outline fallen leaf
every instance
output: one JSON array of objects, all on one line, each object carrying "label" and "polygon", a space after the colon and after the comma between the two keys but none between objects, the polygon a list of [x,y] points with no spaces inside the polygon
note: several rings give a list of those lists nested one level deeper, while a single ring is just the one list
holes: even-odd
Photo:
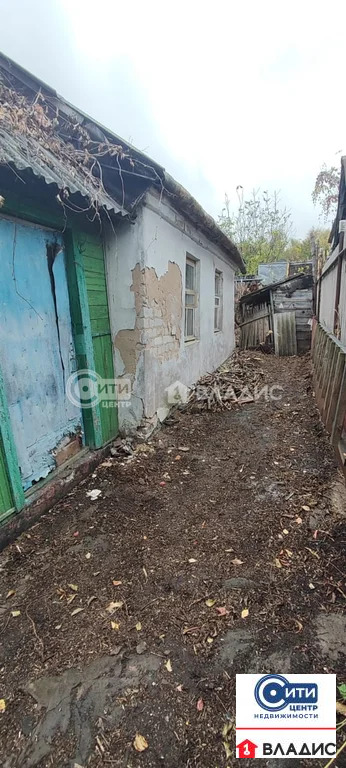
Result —
[{"label": "fallen leaf", "polygon": [[117,609],[122,607],[123,606],[123,602],[122,601],[118,601],[114,602],[112,600],[106,608],[106,611],[111,614]]},{"label": "fallen leaf", "polygon": [[303,625],[299,620],[295,619],[294,620],[295,625],[296,623],[297,628],[297,632],[299,632],[303,631]]},{"label": "fallen leaf", "polygon": [[112,629],[117,631],[118,630],[119,630],[120,625],[118,625],[120,624],[114,621],[111,621],[111,627]]},{"label": "fallen leaf", "polygon": [[225,606],[220,606],[222,607],[217,607],[216,609],[219,614],[219,615],[224,616],[228,614],[229,612],[226,608]]},{"label": "fallen leaf", "polygon": [[88,600],[87,602],[87,606],[88,606],[94,601],[98,598],[97,597],[96,595],[92,595]]},{"label": "fallen leaf", "polygon": [[10,590],[9,590],[6,596],[6,599],[10,598],[11,596],[15,595],[15,591],[16,590],[12,589]]},{"label": "fallen leaf", "polygon": [[6,708],[6,703],[4,699],[0,699],[0,713],[1,713],[5,712]]},{"label": "fallen leaf", "polygon": [[298,525],[302,524],[302,519],[301,517],[297,517],[295,520],[295,521]]},{"label": "fallen leaf", "polygon": [[135,627],[137,631],[141,631],[142,627],[142,625],[140,621],[136,623]]},{"label": "fallen leaf", "polygon": [[[346,716],[346,704],[337,701],[336,704],[336,711],[344,716]],[[1,708],[0,706],[0,710],[1,712]],[[1,704],[1,699],[0,702]]]},{"label": "fallen leaf", "polygon": [[122,581],[118,580],[113,580],[113,582],[112,582],[114,586],[118,586],[122,585]]},{"label": "fallen leaf", "polygon": [[239,565],[243,564],[243,561],[239,560],[241,559],[235,558],[230,562],[235,565]]},{"label": "fallen leaf", "polygon": [[68,584],[68,587],[75,592],[79,591],[78,590],[78,585],[74,584]]},{"label": "fallen leaf", "polygon": [[196,705],[197,711],[202,711],[204,707],[204,702],[202,698],[199,698]]},{"label": "fallen leaf", "polygon": [[232,729],[232,723],[228,721],[228,722],[225,723],[222,730],[222,735],[225,740],[228,736],[229,731]]},{"label": "fallen leaf", "polygon": [[71,614],[71,616],[74,616],[78,614],[84,610],[82,607],[81,607],[74,609]]},{"label": "fallen leaf", "polygon": [[172,672],[172,667],[170,659],[169,658],[165,664],[165,666],[168,672]]},{"label": "fallen leaf", "polygon": [[149,746],[147,741],[144,736],[140,735],[142,734],[137,733],[133,742],[133,745],[136,750],[136,751],[141,752],[145,751],[148,747]]},{"label": "fallen leaf", "polygon": [[231,758],[232,754],[230,747],[228,743],[229,742],[224,741],[223,744],[226,754],[227,759]]},{"label": "fallen leaf", "polygon": [[73,594],[68,596],[66,602],[67,600],[67,604],[70,604],[77,596],[76,592],[75,594],[74,592]]},{"label": "fallen leaf", "polygon": [[303,505],[302,507],[302,511],[303,510],[307,512],[310,511],[310,507],[307,505]]},{"label": "fallen leaf", "polygon": [[275,566],[278,568],[282,568],[282,564],[281,561],[277,558],[275,558],[274,561]]},{"label": "fallen leaf", "polygon": [[88,553],[86,553],[85,557],[88,561],[91,557],[91,553],[89,551]]},{"label": "fallen leaf", "polygon": [[241,613],[241,618],[244,619],[244,618],[248,617],[249,613],[249,610],[247,609],[243,609]]},{"label": "fallen leaf", "polygon": [[19,610],[14,610],[10,612],[13,617],[18,617],[21,613],[21,611]]},{"label": "fallen leaf", "polygon": [[214,604],[215,606],[216,600],[214,599],[207,599],[205,602],[206,606],[208,607],[212,607]]}]

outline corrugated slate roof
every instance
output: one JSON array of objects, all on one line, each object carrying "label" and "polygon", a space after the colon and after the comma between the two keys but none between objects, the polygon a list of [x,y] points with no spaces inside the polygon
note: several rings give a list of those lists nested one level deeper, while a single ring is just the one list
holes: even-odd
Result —
[{"label": "corrugated slate roof", "polygon": [[36,176],[44,179],[47,184],[56,184],[59,189],[68,189],[71,194],[79,193],[91,202],[97,200],[98,206],[123,215],[128,215],[128,211],[120,205],[103,190],[99,190],[91,181],[90,185],[86,183],[85,175],[78,171],[78,166],[74,169],[67,166],[45,147],[34,138],[17,133],[11,133],[0,126],[0,162],[12,165],[18,170],[24,170],[31,169]]}]

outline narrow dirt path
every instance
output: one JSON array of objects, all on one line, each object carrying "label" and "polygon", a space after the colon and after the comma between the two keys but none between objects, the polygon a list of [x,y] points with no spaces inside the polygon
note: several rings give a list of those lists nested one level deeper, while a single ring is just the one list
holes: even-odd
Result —
[{"label": "narrow dirt path", "polygon": [[[140,444],[131,458],[111,458],[29,531],[0,555],[0,698],[6,699],[6,710],[0,717],[0,754],[5,768],[79,766],[209,768],[235,765],[235,672],[334,672],[345,677],[345,566],[346,515],[345,489],[314,405],[308,361],[251,355],[267,383],[283,386],[282,400],[259,401],[228,412],[197,414],[179,412],[148,444]],[[137,732],[147,740],[148,748],[138,753],[132,745]],[[102,494],[93,502],[86,492],[99,488]]]}]

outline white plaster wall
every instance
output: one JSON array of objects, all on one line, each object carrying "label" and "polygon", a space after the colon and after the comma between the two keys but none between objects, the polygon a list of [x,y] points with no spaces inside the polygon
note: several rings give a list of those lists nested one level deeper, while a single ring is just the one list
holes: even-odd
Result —
[{"label": "white plaster wall", "polygon": [[[119,331],[135,329],[136,323],[135,294],[131,291],[132,281],[132,270],[138,263],[143,264],[143,254],[141,249],[142,235],[142,217],[140,211],[135,223],[130,223],[127,219],[120,222],[117,228],[107,227],[104,234],[104,246],[111,333],[112,335],[115,377],[127,376],[124,363],[115,345],[115,340]],[[132,395],[130,403],[118,406],[119,427],[121,432],[128,432],[140,423],[144,415],[144,365],[143,354],[138,359],[136,375],[130,375],[132,382]]]},{"label": "white plaster wall", "polygon": [[339,305],[340,317],[340,326],[341,332],[340,339],[342,344],[346,346],[346,259],[344,258],[343,260],[341,276],[340,297]]},{"label": "white plaster wall", "polygon": [[[143,416],[151,419],[160,408],[164,410],[167,405],[166,388],[178,380],[190,387],[204,374],[213,370],[229,356],[234,348],[234,268],[222,250],[207,239],[165,200],[161,200],[155,194],[149,193],[133,225],[126,221],[121,222],[115,234],[110,227],[105,235],[105,247],[110,319],[113,343],[120,330],[140,328],[144,348],[138,354],[136,373],[133,377],[133,393],[130,408],[119,407],[119,426],[125,432],[139,424]],[[136,318],[135,293],[131,290],[133,277],[132,271],[138,264],[141,270],[153,267],[158,279],[167,273],[169,261],[178,266],[182,276],[181,315],[180,327],[181,335],[178,351],[168,359],[161,360],[156,350],[146,347],[146,331]],[[199,261],[199,332],[197,341],[185,343],[184,338],[184,308],[185,262],[187,252]],[[214,278],[216,269],[223,273],[223,322],[221,331],[214,333]],[[124,363],[118,351],[114,348],[115,371],[117,376],[125,375]],[[157,347],[162,343],[157,337]]]},{"label": "white plaster wall", "polygon": [[319,318],[321,323],[329,332],[333,333],[334,329],[334,317],[335,299],[337,279],[337,260],[334,260],[334,266],[323,278],[320,283],[320,303]]},{"label": "white plaster wall", "polygon": [[[177,380],[188,386],[192,385],[205,373],[213,370],[230,355],[234,347],[234,269],[226,255],[179,214],[165,201],[161,201],[152,194],[148,194],[143,210],[142,225],[143,248],[146,265],[155,269],[159,279],[167,270],[169,260],[179,266],[182,277],[182,307],[180,352],[179,356],[162,362],[154,356],[150,350],[145,351],[145,403],[146,415],[151,416],[167,402],[165,389]],[[199,338],[195,341],[185,343],[184,338],[184,309],[185,263],[187,253],[199,260],[200,291],[199,302]],[[214,332],[214,286],[215,268],[223,273],[223,324],[221,332]]]}]

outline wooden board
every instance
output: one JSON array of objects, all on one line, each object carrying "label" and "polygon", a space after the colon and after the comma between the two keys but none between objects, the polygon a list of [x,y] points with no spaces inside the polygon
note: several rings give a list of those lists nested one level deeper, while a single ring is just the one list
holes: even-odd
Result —
[{"label": "wooden board", "polygon": [[0,521],[4,518],[13,507],[14,506],[13,501],[5,459],[2,442],[0,437]]},{"label": "wooden board", "polygon": [[274,338],[275,354],[282,356],[290,356],[298,354],[297,353],[296,322],[295,318],[295,314],[293,311],[281,312],[273,316],[274,326]]},{"label": "wooden board", "polygon": [[[113,352],[110,326],[104,256],[102,243],[97,239],[93,239],[89,236],[82,244],[83,262],[86,269],[85,276],[94,354],[95,370],[103,379],[114,380]],[[100,405],[100,412],[103,444],[116,436],[118,432],[118,413],[114,401],[102,401]]]}]

